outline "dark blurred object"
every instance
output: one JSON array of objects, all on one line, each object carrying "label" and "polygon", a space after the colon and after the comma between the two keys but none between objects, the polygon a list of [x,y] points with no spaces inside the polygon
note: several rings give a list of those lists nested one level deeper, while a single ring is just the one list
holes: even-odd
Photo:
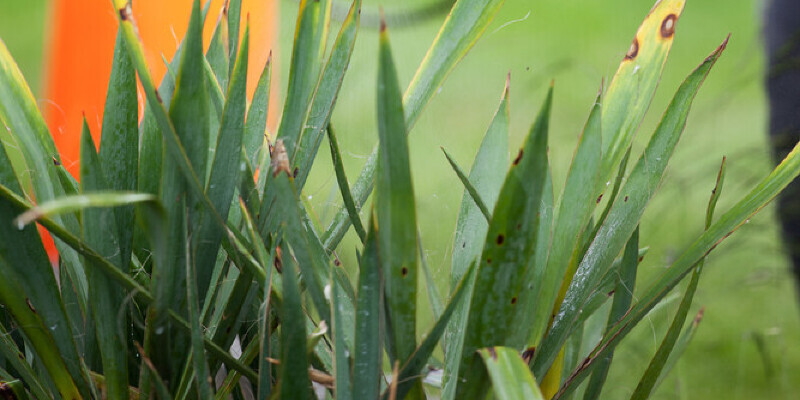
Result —
[{"label": "dark blurred object", "polygon": [[[766,76],[770,110],[770,137],[774,159],[779,162],[789,153],[800,140],[800,0],[772,0],[767,11],[765,21],[765,32],[768,60],[768,67]],[[782,225],[785,244],[793,264],[793,268],[800,290],[800,180],[795,180],[781,195],[778,200],[778,215]]]}]

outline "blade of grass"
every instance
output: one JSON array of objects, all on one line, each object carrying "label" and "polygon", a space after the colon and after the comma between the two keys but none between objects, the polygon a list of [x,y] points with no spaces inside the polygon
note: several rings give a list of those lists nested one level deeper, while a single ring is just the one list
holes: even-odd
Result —
[{"label": "blade of grass", "polygon": [[[599,176],[599,168],[601,157],[601,105],[596,101],[592,108],[586,124],[578,142],[559,203],[549,258],[541,279],[537,281],[534,292],[538,294],[538,302],[533,305],[534,324],[532,345],[537,344],[546,330],[554,307],[558,306],[559,290],[566,275],[571,277],[579,260],[577,252],[580,251],[580,242],[574,239],[581,236],[589,221],[596,204],[594,192],[586,189],[596,187]],[[569,266],[573,266],[571,273]]]},{"label": "blade of grass", "polygon": [[[83,374],[77,347],[72,335],[71,326],[64,307],[54,273],[35,226],[15,226],[10,223],[1,223],[0,228],[0,270],[3,276],[0,292],[0,301],[11,314],[30,342],[32,347],[63,397],[74,398],[89,397],[88,378]],[[16,197],[22,195],[22,189],[13,171],[4,147],[0,145],[0,185],[10,194]],[[6,197],[0,200],[0,221],[12,221],[18,211]]]},{"label": "blade of grass", "polygon": [[306,400],[310,398],[311,384],[309,376],[309,368],[306,335],[305,317],[302,307],[300,289],[297,280],[297,268],[289,257],[284,257],[288,261],[283,264],[282,282],[283,286],[282,321],[281,327],[282,361],[280,370],[279,385],[281,398],[290,399]]},{"label": "blade of grass", "polygon": [[[489,203],[488,207],[494,207],[499,194],[504,176],[508,169],[509,105],[510,75],[507,79],[500,103],[483,139],[470,171],[469,182],[475,182],[476,190],[480,191]],[[453,243],[450,283],[451,292],[455,289],[456,285],[466,272],[466,268],[480,256],[481,244],[485,239],[489,224],[471,196],[466,190],[462,197]],[[457,372],[460,358],[470,301],[466,301],[457,308],[445,333],[445,351],[444,384],[442,394],[442,400],[452,400],[455,393],[455,381],[450,378],[452,370]],[[467,296],[471,299],[474,282],[474,276],[469,287]]]},{"label": "blade of grass", "polygon": [[464,186],[465,190],[483,215],[488,225],[491,221],[491,214],[483,200],[481,198],[476,188],[472,184],[467,176],[463,172],[462,170],[444,148],[441,148],[450,165]]},{"label": "blade of grass", "polygon": [[630,48],[621,63],[606,93],[602,118],[603,146],[603,157],[598,190],[602,193],[606,180],[610,178],[616,166],[620,161],[631,142],[647,110],[654,94],[673,41],[676,25],[684,7],[685,0],[659,0],[643,21],[636,34]]},{"label": "blade of grass", "polygon": [[[406,394],[412,389],[414,381],[413,377],[420,375],[424,367],[430,358],[436,346],[442,337],[449,322],[455,311],[462,306],[462,304],[469,300],[468,294],[472,289],[471,285],[474,279],[476,269],[474,264],[472,264],[454,291],[451,299],[446,308],[436,322],[412,356],[402,367],[399,374],[397,393],[399,398],[405,398]],[[386,398],[386,392],[383,397]]]},{"label": "blade of grass", "polygon": [[541,400],[545,399],[538,387],[536,381],[525,363],[516,350],[508,347],[489,347],[478,350],[491,380],[495,398],[499,400]]},{"label": "blade of grass", "polygon": [[[62,240],[92,262],[92,266],[99,268],[110,277],[122,285],[129,291],[135,294],[136,299],[146,306],[153,303],[154,297],[149,291],[130,276],[121,272],[80,239],[58,224],[48,216],[40,213],[36,221],[47,229],[50,233]],[[241,364],[227,352],[211,341],[206,339],[205,344],[207,350],[220,359],[231,368],[240,371],[247,378],[253,380],[257,379],[257,375],[248,367]],[[17,213],[27,211],[35,208],[4,185],[0,183],[0,198],[7,202]],[[160,223],[164,219],[163,212],[157,202],[144,202],[140,206],[138,212],[146,224]],[[180,328],[187,332],[191,331],[190,326],[186,320],[170,309],[168,316]]]},{"label": "blade of grass", "polygon": [[[472,296],[459,370],[448,372],[459,378],[455,398],[462,399],[482,398],[489,389],[485,368],[475,354],[476,350],[488,346],[509,344],[511,337],[522,336],[513,329],[527,329],[531,327],[517,327],[513,322],[519,320],[522,312],[528,312],[517,308],[522,296],[531,295],[520,278],[526,276],[530,258],[534,258],[539,228],[542,199],[548,172],[547,157],[547,143],[550,111],[552,103],[553,88],[551,87],[527,138],[515,159],[507,175],[493,212],[492,222],[489,227],[478,269],[475,288],[491,288],[491,290],[475,290]],[[512,345],[522,346],[523,342]]]},{"label": "blade of grass", "polygon": [[719,57],[727,44],[727,40],[715,51],[693,72],[686,79],[676,93],[644,152],[633,169],[615,202],[580,264],[572,281],[550,331],[545,337],[532,362],[534,376],[542,376],[547,370],[577,321],[582,306],[601,278],[611,265],[615,256],[619,253],[637,225],[644,209],[658,187],[667,164],[683,131],[692,101],[708,73]]},{"label": "blade of grass", "polygon": [[[245,29],[240,56],[236,63],[225,104],[219,133],[206,192],[214,207],[223,218],[227,218],[234,193],[239,182],[242,162],[242,142],[244,130],[246,102],[247,69],[249,46],[249,24]],[[196,233],[198,237],[195,243],[202,243],[196,249],[196,262],[198,299],[202,303],[210,283],[210,279],[216,262],[216,258],[224,233],[211,218],[206,218],[201,221]]]},{"label": "blade of grass", "polygon": [[[473,46],[496,14],[504,0],[462,0],[456,2],[418,69],[403,98],[406,126],[410,131],[422,110],[443,83],[446,77]],[[353,191],[359,205],[363,205],[373,188],[375,178],[378,148],[375,148],[362,170],[354,185]],[[347,210],[341,206],[338,212],[322,237],[326,249],[333,252],[350,226]]]},{"label": "blade of grass", "polygon": [[360,259],[355,326],[354,358],[353,369],[353,400],[366,399],[375,399],[379,398],[380,382],[382,371],[382,345],[383,339],[382,314],[384,294],[383,272],[381,266],[381,258],[379,241],[378,237],[379,233],[376,217],[373,211],[369,232],[366,237],[364,252]]},{"label": "blade of grass", "polygon": [[[621,319],[630,307],[634,289],[638,264],[639,227],[638,226],[626,244],[623,256],[616,285],[613,296],[613,300],[608,319],[606,331],[609,329]],[[589,381],[584,397],[585,400],[598,399],[606,382],[608,373],[613,357],[614,353],[608,353],[598,364]]]},{"label": "blade of grass", "polygon": [[[122,38],[122,31],[118,30],[108,93],[105,104],[99,153],[100,160],[103,166],[103,174],[109,187],[102,189],[111,189],[119,191],[136,191],[138,184],[137,169],[139,156],[138,115],[138,101],[135,71]],[[131,254],[134,226],[134,208],[132,207],[116,208],[114,212],[117,230],[116,234],[119,245],[121,265],[126,267]]]},{"label": "blade of grass", "polygon": [[358,30],[361,11],[361,0],[354,0],[337,37],[311,102],[309,115],[301,134],[298,145],[290,160],[297,171],[297,186],[302,188],[310,171],[323,137],[324,131],[328,125],[346,72],[348,68]]},{"label": "blade of grass", "polygon": [[[89,283],[89,298],[93,303],[91,309],[106,381],[106,388],[109,398],[124,398],[128,392],[127,348],[124,339],[127,335],[127,321],[123,314],[119,314],[119,309],[123,306],[124,294],[117,285],[99,270],[92,268],[86,272]],[[95,249],[106,259],[122,272],[127,274],[129,263],[122,261],[118,239],[114,209],[93,207],[84,209],[82,213],[82,234],[84,241]],[[99,158],[87,124],[84,118],[81,141],[80,158],[81,192],[86,194],[104,190],[109,187],[104,174],[104,167]]]},{"label": "blade of grass", "polygon": [[401,95],[386,26],[382,24],[379,52],[377,107],[380,149],[376,182],[377,188],[375,204],[377,225],[381,228],[378,238],[381,263],[386,287],[387,331],[387,349],[391,361],[408,359],[416,348],[416,311],[418,278],[416,210],[409,161],[409,157]]},{"label": "blade of grass", "polygon": [[248,110],[243,141],[247,160],[254,166],[258,166],[259,156],[259,151],[262,145],[265,141],[265,137],[270,96],[272,54],[271,52],[261,74],[254,93]]},{"label": "blade of grass", "polygon": [[[657,382],[662,376],[662,372],[670,356],[673,352],[682,330],[699,282],[699,278],[703,268],[705,258],[702,258],[694,270],[692,276],[676,313],[666,334],[633,393],[630,399],[643,399],[648,398],[655,388]],[[710,227],[717,202],[721,194],[726,170],[726,160],[724,156],[717,178],[716,183],[708,203],[705,225],[706,230]]]},{"label": "blade of grass", "polygon": [[349,185],[342,162],[341,154],[339,150],[338,141],[332,126],[328,125],[327,131],[332,161],[334,167],[338,185],[346,208],[352,221],[350,221],[363,244],[366,238],[366,232],[364,228],[356,206],[351,193]]}]

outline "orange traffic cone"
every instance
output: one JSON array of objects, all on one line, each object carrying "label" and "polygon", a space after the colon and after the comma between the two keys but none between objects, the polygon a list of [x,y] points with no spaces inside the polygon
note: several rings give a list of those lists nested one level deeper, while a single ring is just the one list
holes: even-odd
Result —
[{"label": "orange traffic cone", "polygon": [[[51,28],[46,59],[43,112],[64,166],[77,179],[79,168],[79,142],[83,115],[85,114],[96,143],[98,143],[108,81],[110,76],[117,25],[116,15],[110,1],[92,0],[52,0],[50,14]],[[145,49],[145,54],[154,79],[159,83],[166,70],[162,57],[171,60],[187,27],[193,0],[135,0],[133,11]],[[248,94],[252,95],[264,65],[275,43],[277,15],[277,0],[243,0],[240,36],[244,31],[245,18],[249,18],[251,38],[248,72]],[[209,42],[224,0],[212,0],[204,30],[205,43]],[[57,254],[50,238],[43,235],[52,262],[57,260]]]}]

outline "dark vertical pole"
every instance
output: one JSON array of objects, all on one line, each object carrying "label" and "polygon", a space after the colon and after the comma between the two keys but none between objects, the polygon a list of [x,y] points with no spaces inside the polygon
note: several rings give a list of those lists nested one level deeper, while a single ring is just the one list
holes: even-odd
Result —
[{"label": "dark vertical pole", "polygon": [[[766,76],[770,114],[770,138],[773,156],[776,162],[780,162],[793,148],[800,139],[800,0],[772,0],[767,11],[764,28],[768,61]],[[782,227],[786,249],[792,261],[799,289],[800,289],[800,180],[796,180],[782,193],[778,200],[778,214]]]}]

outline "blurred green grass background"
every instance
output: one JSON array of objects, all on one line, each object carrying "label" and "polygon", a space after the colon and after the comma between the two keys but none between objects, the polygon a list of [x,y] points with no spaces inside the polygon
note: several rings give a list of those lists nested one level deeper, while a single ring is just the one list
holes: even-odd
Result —
[{"label": "blurred green grass background", "polygon": [[[555,99],[551,132],[550,155],[556,192],[560,191],[576,142],[602,79],[611,79],[641,20],[653,5],[651,0],[560,1],[556,0],[508,0],[482,39],[451,75],[411,132],[410,145],[419,221],[426,259],[436,275],[439,292],[446,294],[452,236],[463,189],[438,147],[445,147],[464,168],[468,168],[497,105],[507,72],[511,72],[511,149],[520,145],[551,80],[555,79]],[[660,189],[645,215],[641,228],[642,242],[651,250],[640,266],[638,286],[643,288],[701,233],[706,204],[723,154],[728,157],[728,177],[718,209],[718,216],[768,173],[771,165],[766,139],[767,113],[763,84],[764,59],[760,30],[764,0],[689,0],[677,28],[677,34],[659,89],[638,134],[634,154],[641,150],[679,84],[729,33],[733,34],[727,50],[700,91],[683,136]],[[772,208],[768,207],[710,255],[695,300],[694,311],[705,306],[705,316],[687,353],[653,398],[660,399],[771,399],[798,398],[800,382],[800,318],[792,277],[781,248]],[[376,29],[362,28],[334,117],[348,175],[353,182],[377,140],[374,106],[377,39]],[[34,93],[41,94],[46,2],[42,0],[0,1],[0,34],[31,84]],[[602,398],[628,399],[671,319],[678,302],[673,300],[654,310],[621,346]],[[445,15],[438,15],[418,26],[389,29],[402,86],[408,84]],[[324,145],[305,190],[323,226],[329,221],[340,202],[328,153]],[[279,75],[285,78],[297,7],[295,1],[281,0],[279,55]],[[390,13],[428,4],[431,0],[364,0],[365,21],[382,6]],[[357,240],[351,232],[339,250],[344,265],[353,265]],[[421,319],[430,320],[430,313],[422,312]]]}]

